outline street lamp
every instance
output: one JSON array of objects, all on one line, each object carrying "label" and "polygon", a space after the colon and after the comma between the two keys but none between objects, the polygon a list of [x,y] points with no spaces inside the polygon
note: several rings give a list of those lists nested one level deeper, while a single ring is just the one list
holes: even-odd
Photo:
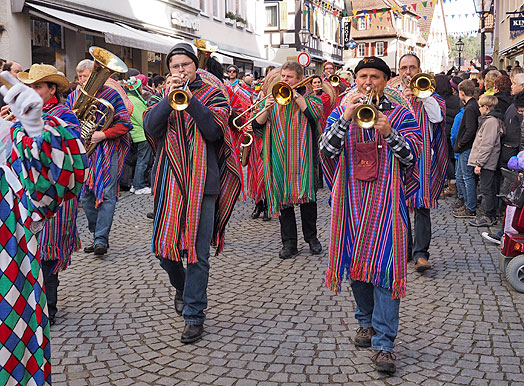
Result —
[{"label": "street lamp", "polygon": [[302,48],[305,51],[307,51],[307,44],[309,41],[310,35],[310,31],[303,27],[298,33]]},{"label": "street lamp", "polygon": [[456,43],[456,48],[458,52],[459,58],[459,70],[460,72],[461,64],[461,55],[464,49],[464,43],[461,39],[461,36],[458,41]]}]

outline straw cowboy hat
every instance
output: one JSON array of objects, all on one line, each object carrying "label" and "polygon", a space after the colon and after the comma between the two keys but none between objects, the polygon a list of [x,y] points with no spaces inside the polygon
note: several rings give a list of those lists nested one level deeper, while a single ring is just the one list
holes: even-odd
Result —
[{"label": "straw cowboy hat", "polygon": [[54,66],[45,64],[33,64],[28,72],[20,72],[17,76],[20,81],[27,85],[43,82],[49,82],[57,84],[57,91],[60,92],[66,91],[69,87],[70,83],[68,79],[64,76],[59,74],[57,70]]}]

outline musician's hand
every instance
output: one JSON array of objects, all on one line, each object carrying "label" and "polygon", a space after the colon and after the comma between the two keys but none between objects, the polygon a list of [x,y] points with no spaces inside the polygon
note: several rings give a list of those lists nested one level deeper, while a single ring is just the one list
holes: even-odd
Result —
[{"label": "musician's hand", "polygon": [[0,117],[4,119],[10,114],[10,107],[7,105],[0,107]]},{"label": "musician's hand", "polygon": [[374,127],[382,136],[387,137],[391,132],[391,125],[386,115],[379,111],[378,113],[378,117],[377,122],[374,126]]},{"label": "musician's hand", "polygon": [[301,110],[302,111],[304,111],[307,107],[307,105],[304,97],[295,89],[294,91],[293,89],[293,98]]},{"label": "musician's hand", "polygon": [[91,141],[91,142],[96,144],[97,143],[101,142],[106,139],[106,135],[101,131],[96,131],[92,134]]},{"label": "musician's hand", "polygon": [[353,113],[355,108],[362,104],[361,99],[362,101],[365,97],[364,95],[360,93],[355,93],[357,94],[352,95],[347,98],[346,105],[346,109],[344,112],[343,116],[345,120],[349,120],[352,119]]},{"label": "musician's hand", "polygon": [[481,171],[481,167],[477,165],[476,167],[475,165],[474,172],[476,175],[480,175]]},{"label": "musician's hand", "polygon": [[276,101],[275,100],[272,94],[270,94],[267,98],[265,103],[265,107],[266,106],[268,107],[274,105]]}]

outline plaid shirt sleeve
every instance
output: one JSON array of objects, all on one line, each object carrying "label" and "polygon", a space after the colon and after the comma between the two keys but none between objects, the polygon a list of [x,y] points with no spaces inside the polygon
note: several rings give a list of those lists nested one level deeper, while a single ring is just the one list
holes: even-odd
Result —
[{"label": "plaid shirt sleeve", "polygon": [[351,122],[346,120],[341,116],[338,120],[333,123],[323,134],[320,141],[320,150],[325,157],[333,158],[337,156],[341,153],[342,145]]},{"label": "plaid shirt sleeve", "polygon": [[414,162],[414,157],[412,152],[405,138],[395,129],[391,127],[391,132],[388,136],[384,138],[386,142],[392,151],[394,155],[399,161],[402,165],[407,166],[411,166]]}]

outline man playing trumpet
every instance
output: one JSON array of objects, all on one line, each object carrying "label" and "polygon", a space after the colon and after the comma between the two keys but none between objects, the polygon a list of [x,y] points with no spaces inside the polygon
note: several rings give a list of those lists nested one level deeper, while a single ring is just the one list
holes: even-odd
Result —
[{"label": "man playing trumpet", "polygon": [[[326,278],[326,285],[336,292],[340,291],[342,282],[346,275],[350,277],[352,291],[357,305],[355,316],[360,326],[354,339],[355,345],[359,347],[372,347],[375,351],[372,359],[379,371],[394,373],[396,369],[394,357],[391,353],[398,330],[400,298],[404,297],[406,292],[407,210],[406,200],[418,187],[417,176],[413,173],[421,145],[420,131],[412,114],[403,106],[393,104],[383,92],[392,72],[384,61],[375,57],[367,57],[360,61],[355,70],[358,92],[347,97],[346,102],[335,109],[328,119],[327,127],[320,141],[321,157],[327,182],[332,191],[331,200],[332,215],[329,252],[329,263]],[[360,106],[369,88],[379,100],[375,107],[364,106],[374,111],[375,119],[374,127],[363,129],[364,122],[354,119],[354,111]]]},{"label": "man playing trumpet", "polygon": [[428,251],[431,239],[431,226],[430,209],[437,207],[439,197],[443,189],[448,162],[444,120],[446,113],[445,102],[437,93],[429,91],[427,96],[416,96],[411,87],[411,79],[416,75],[421,73],[420,62],[419,58],[413,54],[406,54],[399,59],[399,70],[402,90],[411,103],[422,134],[423,144],[421,155],[418,161],[418,172],[420,180],[420,187],[414,196],[408,202],[409,207],[414,210],[414,237],[412,237],[411,226],[409,226],[408,251],[408,259],[415,260],[415,269],[419,272],[423,272],[431,268]]},{"label": "man playing trumpet", "polygon": [[[319,97],[313,94],[302,96],[303,88],[293,89],[290,103],[283,105],[276,103],[273,95],[269,95],[265,101],[266,110],[253,121],[253,129],[256,135],[262,137],[263,143],[262,149],[264,168],[264,176],[269,214],[279,216],[283,247],[278,256],[282,259],[288,259],[297,255],[297,232],[294,205],[299,204],[304,238],[309,245],[310,253],[321,254],[322,247],[317,237],[316,219],[317,213],[314,159],[318,150],[318,122],[322,114],[322,103]],[[288,61],[281,67],[280,80],[292,87],[299,84],[303,77],[303,69],[298,62]]]}]

